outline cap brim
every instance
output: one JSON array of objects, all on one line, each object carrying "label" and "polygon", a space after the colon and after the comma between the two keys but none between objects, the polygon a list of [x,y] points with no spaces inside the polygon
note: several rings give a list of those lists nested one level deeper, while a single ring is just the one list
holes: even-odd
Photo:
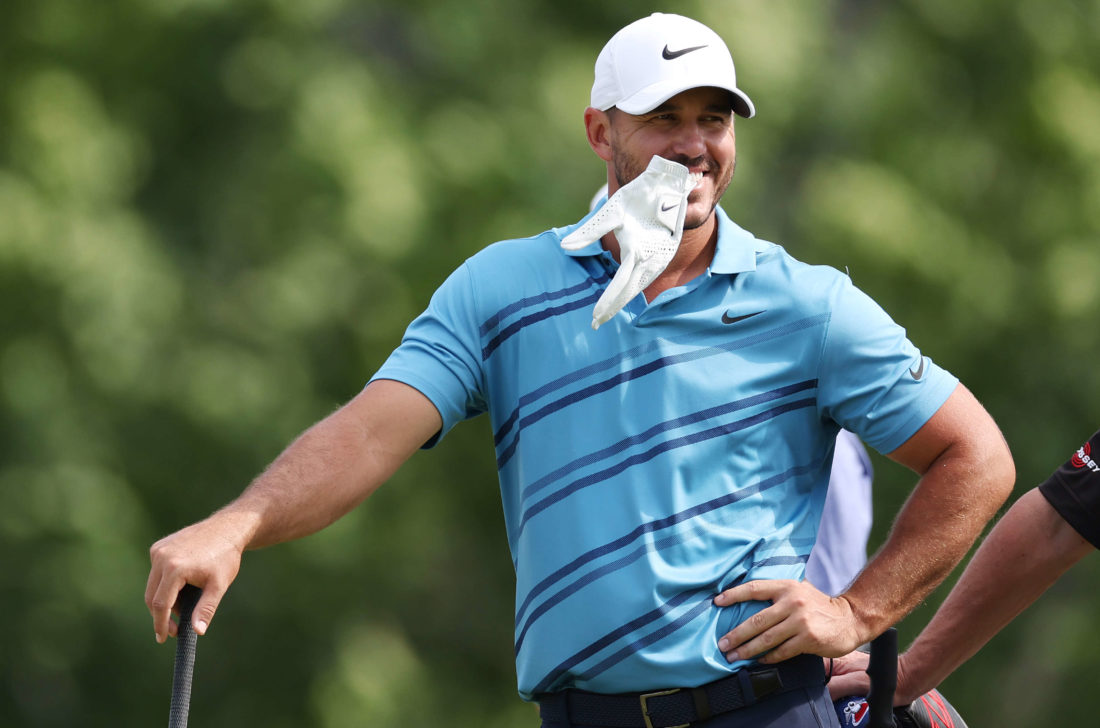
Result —
[{"label": "cap brim", "polygon": [[676,95],[692,88],[709,87],[721,88],[731,93],[731,107],[735,114],[744,118],[752,118],[755,114],[755,108],[750,98],[740,89],[721,83],[696,82],[686,87],[682,84],[670,83],[660,83],[649,86],[630,97],[619,102],[615,106],[626,113],[637,115],[648,113],[669,99]]},{"label": "cap brim", "polygon": [[733,109],[736,114],[744,118],[752,118],[755,114],[755,108],[753,103],[747,95],[739,89],[733,89],[731,92],[733,96]]}]

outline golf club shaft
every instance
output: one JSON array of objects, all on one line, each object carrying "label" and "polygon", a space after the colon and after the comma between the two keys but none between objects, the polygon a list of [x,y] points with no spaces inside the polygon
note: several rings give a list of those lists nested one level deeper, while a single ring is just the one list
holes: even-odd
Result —
[{"label": "golf club shaft", "polygon": [[192,613],[202,592],[198,587],[186,584],[178,595],[179,618],[169,723],[169,728],[187,728],[192,680],[197,641],[197,636],[191,625]]},{"label": "golf club shaft", "polygon": [[869,721],[866,728],[894,728],[895,724],[893,713],[893,700],[897,684],[897,633],[895,628],[891,627],[872,641],[868,668],[867,672],[871,682],[871,687],[868,695]]}]

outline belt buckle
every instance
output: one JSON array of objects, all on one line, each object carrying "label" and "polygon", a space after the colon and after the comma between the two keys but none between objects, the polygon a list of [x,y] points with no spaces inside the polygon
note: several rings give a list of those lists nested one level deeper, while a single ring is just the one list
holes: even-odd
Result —
[{"label": "belt buckle", "polygon": [[[666,690],[642,694],[639,697],[645,728],[655,728],[652,723],[648,710],[647,699],[674,694],[680,692],[680,688]],[[690,722],[675,726],[669,726],[666,728],[690,728]]]}]

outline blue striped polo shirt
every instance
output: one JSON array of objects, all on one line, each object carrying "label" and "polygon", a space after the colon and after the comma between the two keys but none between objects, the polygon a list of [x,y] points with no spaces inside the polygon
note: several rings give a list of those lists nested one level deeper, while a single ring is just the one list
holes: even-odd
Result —
[{"label": "blue striped polo shirt", "polygon": [[759,602],[718,608],[710,600],[724,588],[752,579],[801,579],[819,525],[837,431],[846,427],[882,453],[892,451],[912,436],[946,400],[958,381],[921,354],[883,310],[834,268],[807,265],[735,225],[720,208],[717,251],[708,271],[686,285],[665,291],[648,305],[641,294],[596,332],[591,327],[592,308],[617,267],[598,241],[580,251],[564,252],[559,243],[576,225],[491,245],[471,257],[446,280],[374,378],[407,382],[430,399],[443,417],[441,436],[459,421],[488,411],[491,419],[507,533],[516,574],[515,647],[519,692],[525,698],[570,687],[610,693],[706,684],[747,663],[728,663],[716,645],[718,638],[765,605]]}]

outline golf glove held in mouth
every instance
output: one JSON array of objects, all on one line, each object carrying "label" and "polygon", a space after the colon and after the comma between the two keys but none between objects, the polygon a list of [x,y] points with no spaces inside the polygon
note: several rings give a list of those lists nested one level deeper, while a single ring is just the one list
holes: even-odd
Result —
[{"label": "golf glove held in mouth", "polygon": [[592,327],[596,329],[611,318],[639,293],[647,288],[666,267],[675,255],[682,236],[688,196],[701,179],[702,175],[689,173],[687,167],[655,155],[643,173],[617,191],[598,212],[583,225],[563,239],[561,246],[569,250],[577,250],[590,244],[613,230],[620,249],[620,266],[594,307]]}]

